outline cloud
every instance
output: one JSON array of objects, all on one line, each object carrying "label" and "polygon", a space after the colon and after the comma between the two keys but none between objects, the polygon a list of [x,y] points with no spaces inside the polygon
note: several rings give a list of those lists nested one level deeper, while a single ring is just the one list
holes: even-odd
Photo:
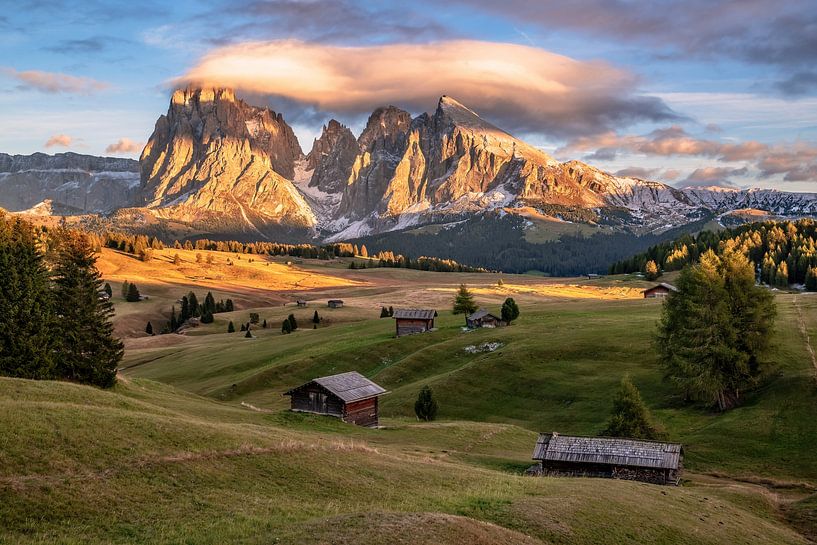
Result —
[{"label": "cloud", "polygon": [[790,146],[778,146],[770,150],[757,164],[762,176],[783,175],[784,181],[792,182],[805,181],[817,181],[817,147],[800,142]]},{"label": "cloud", "polygon": [[105,149],[106,153],[125,153],[127,154],[140,153],[145,144],[136,142],[128,138],[120,138],[117,142],[109,145]]},{"label": "cloud", "polygon": [[647,180],[661,179],[662,180],[674,180],[680,175],[679,171],[674,169],[648,168],[633,166],[616,171],[614,175],[622,177],[629,177]]},{"label": "cloud", "polygon": [[542,133],[557,136],[586,134],[643,121],[661,122],[680,118],[661,99],[637,94],[638,79],[631,73],[601,61],[580,61],[528,46],[467,40],[444,41],[426,44],[396,44],[380,46],[345,47],[290,40],[269,42],[253,42],[217,48],[203,57],[192,69],[172,83],[221,86],[288,99],[307,107],[340,114],[362,115],[381,105],[392,104],[417,112],[431,109],[440,95],[447,94],[476,110],[485,118],[509,130]]},{"label": "cloud", "polygon": [[669,127],[657,129],[646,135],[620,135],[615,132],[610,131],[597,135],[577,138],[557,150],[557,154],[563,155],[596,150],[586,157],[595,158],[614,157],[618,153],[624,152],[660,156],[700,156],[714,158],[724,161],[734,161],[756,159],[768,150],[768,145],[754,141],[738,143],[726,143],[713,140],[701,139],[691,136],[680,126],[674,125]]},{"label": "cloud", "polygon": [[690,187],[717,186],[731,188],[735,188],[739,187],[729,179],[736,176],[744,176],[749,172],[746,167],[737,168],[729,167],[715,167],[711,166],[696,169],[678,184],[684,187]]},{"label": "cloud", "polygon": [[776,87],[786,95],[796,96],[808,94],[817,88],[817,72],[811,71],[800,71],[777,83]]},{"label": "cloud", "polygon": [[2,68],[3,72],[20,83],[21,87],[51,94],[70,94],[89,95],[107,89],[110,85],[104,82],[85,77],[79,77],[61,73],[40,71],[36,70],[20,71],[10,68]]},{"label": "cloud", "polygon": [[110,36],[92,36],[86,38],[61,40],[52,45],[44,47],[43,49],[54,53],[67,54],[89,54],[100,53],[109,49],[112,44],[117,43],[126,43],[127,40]]},{"label": "cloud", "polygon": [[72,146],[75,142],[74,138],[68,135],[64,134],[58,134],[50,137],[44,144],[45,148],[58,147],[68,147]]}]

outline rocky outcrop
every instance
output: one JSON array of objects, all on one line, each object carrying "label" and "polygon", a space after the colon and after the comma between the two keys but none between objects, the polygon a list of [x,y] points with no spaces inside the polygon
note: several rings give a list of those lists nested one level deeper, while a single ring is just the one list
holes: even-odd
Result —
[{"label": "rocky outcrop", "polygon": [[253,107],[236,98],[230,89],[188,89],[174,91],[167,114],[160,117],[141,157],[141,174],[143,198],[146,206],[159,209],[158,213],[193,223],[207,219],[208,223],[219,217],[232,229],[237,225],[250,232],[264,232],[267,224],[283,224],[299,227],[311,227],[316,222],[313,213],[301,195],[292,184],[296,162],[302,158],[302,151],[293,132],[280,115],[266,108]]},{"label": "rocky outcrop", "polygon": [[10,155],[0,153],[0,207],[13,211],[28,210],[44,202],[48,203],[47,210],[63,214],[108,213],[120,207],[133,206],[139,200],[139,162],[129,159],[83,155],[69,152],[50,155],[39,153],[28,155]]},{"label": "rocky outcrop", "polygon": [[313,172],[309,185],[324,193],[337,193],[342,192],[354,162],[359,150],[357,141],[351,130],[333,119],[323,129],[321,136],[315,140],[311,152],[306,156],[305,169]]}]

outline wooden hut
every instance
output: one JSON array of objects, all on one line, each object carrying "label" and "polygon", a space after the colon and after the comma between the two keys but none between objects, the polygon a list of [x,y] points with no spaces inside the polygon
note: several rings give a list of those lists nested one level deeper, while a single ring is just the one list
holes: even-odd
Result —
[{"label": "wooden hut", "polygon": [[466,324],[468,328],[473,329],[484,327],[497,327],[505,324],[500,318],[483,309],[479,309],[478,311],[466,316]]},{"label": "wooden hut", "polygon": [[644,298],[663,298],[668,296],[672,292],[677,292],[678,290],[675,286],[665,283],[660,283],[654,286],[643,291]]},{"label": "wooden hut", "polygon": [[385,389],[356,372],[353,371],[314,379],[283,394],[291,397],[291,410],[339,417],[345,422],[367,427],[377,427],[379,422],[379,396],[386,393]]},{"label": "wooden hut", "polygon": [[307,305],[307,301],[305,300],[297,300],[296,303],[297,307],[306,307]]},{"label": "wooden hut", "polygon": [[602,477],[635,480],[660,484],[678,484],[682,469],[683,449],[681,444],[607,437],[564,436],[554,432],[549,434],[544,433],[540,434],[533,453],[533,459],[541,461],[541,472],[545,475]]},{"label": "wooden hut", "polygon": [[396,330],[396,336],[398,337],[411,334],[427,332],[434,328],[434,320],[437,313],[432,309],[395,309],[393,315],[395,320]]},{"label": "wooden hut", "polygon": [[328,307],[333,308],[342,308],[343,306],[343,301],[338,299],[328,300]]}]

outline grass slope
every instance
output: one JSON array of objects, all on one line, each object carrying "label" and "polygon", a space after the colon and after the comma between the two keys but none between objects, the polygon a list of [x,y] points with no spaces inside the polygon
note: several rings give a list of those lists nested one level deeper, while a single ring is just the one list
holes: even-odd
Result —
[{"label": "grass slope", "polygon": [[[402,426],[390,431],[351,429],[332,419],[250,411],[188,394],[151,381],[131,379],[109,392],[63,383],[0,379],[0,544],[137,543],[444,543],[679,543],[698,544],[737,543],[800,544],[806,541],[779,521],[772,501],[753,485],[733,485],[729,490],[701,485],[673,488],[610,480],[527,478],[474,465],[452,454],[467,450],[484,454],[507,447],[484,437],[494,432],[529,435],[504,425],[448,423]],[[434,444],[454,444],[446,452],[436,451]]]}]

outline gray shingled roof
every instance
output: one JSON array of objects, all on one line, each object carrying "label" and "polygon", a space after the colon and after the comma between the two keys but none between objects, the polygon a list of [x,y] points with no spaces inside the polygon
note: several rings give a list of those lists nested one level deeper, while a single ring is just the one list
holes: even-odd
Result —
[{"label": "gray shingled roof", "polygon": [[290,395],[296,390],[314,382],[325,388],[345,402],[350,402],[365,399],[386,393],[385,389],[355,371],[343,373],[324,377],[317,378],[303,385],[288,391],[283,395]]},{"label": "gray shingled roof", "polygon": [[499,319],[499,317],[495,315],[484,309],[480,309],[475,312],[467,316],[467,320],[475,320],[483,318],[489,315],[495,318],[495,319]]},{"label": "gray shingled roof", "polygon": [[663,287],[670,290],[674,292],[678,292],[678,288],[673,285],[666,283],[660,283],[656,285],[645,290],[643,291],[650,291],[655,289],[659,287]]},{"label": "gray shingled roof", "polygon": [[436,311],[432,309],[395,309],[393,316],[394,318],[413,319],[422,319],[426,320],[433,319]]},{"label": "gray shingled roof", "polygon": [[678,469],[680,464],[682,449],[680,444],[606,437],[565,436],[554,433],[541,433],[534,449],[533,459],[548,461],[600,464],[658,469]]}]

